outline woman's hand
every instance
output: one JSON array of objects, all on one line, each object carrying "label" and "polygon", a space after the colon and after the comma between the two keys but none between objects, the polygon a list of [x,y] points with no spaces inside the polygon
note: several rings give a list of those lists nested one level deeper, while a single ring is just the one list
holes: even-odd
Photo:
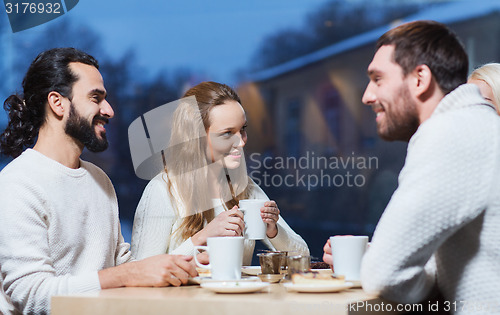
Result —
[{"label": "woman's hand", "polygon": [[205,245],[208,237],[233,236],[241,236],[244,230],[245,225],[244,224],[243,214],[236,205],[231,210],[225,211],[218,215],[208,224],[200,231],[192,236],[192,241],[194,245]]},{"label": "woman's hand", "polygon": [[324,250],[323,261],[331,266],[333,265],[332,250],[330,240],[329,238],[323,248]]},{"label": "woman's hand", "polygon": [[264,207],[261,208],[261,216],[263,220],[266,224],[266,233],[267,237],[272,238],[273,238],[277,235],[278,231],[277,226],[277,220],[278,222],[280,212],[275,201],[272,200],[270,201],[265,202]]}]

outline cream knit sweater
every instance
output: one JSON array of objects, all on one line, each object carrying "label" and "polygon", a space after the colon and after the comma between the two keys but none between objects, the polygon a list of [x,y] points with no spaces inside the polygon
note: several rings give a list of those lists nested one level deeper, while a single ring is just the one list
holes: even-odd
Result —
[{"label": "cream knit sweater", "polygon": [[[136,210],[133,227],[132,240],[132,253],[136,259],[141,259],[155,255],[167,253],[170,254],[176,254],[193,255],[194,245],[190,238],[183,241],[179,241],[172,237],[173,232],[181,225],[182,218],[173,207],[170,197],[167,191],[167,178],[166,174],[162,172],[149,182],[144,192]],[[299,254],[309,255],[309,251],[307,245],[303,239],[291,229],[284,219],[280,216],[278,223],[278,233],[276,237],[264,241],[269,248],[279,250],[293,251]],[[244,250],[243,264],[247,265],[251,263],[253,253],[255,245],[255,241],[245,239]],[[256,184],[253,194],[250,199],[269,199],[265,193]],[[214,215],[220,214],[224,209],[220,201],[214,202]]]},{"label": "cream knit sweater", "polygon": [[413,303],[425,299],[436,284],[449,302],[447,309],[457,314],[500,314],[500,119],[493,108],[483,99],[475,85],[463,85],[446,96],[439,104],[430,118],[421,125],[409,143],[406,161],[399,177],[399,186],[392,197],[378,224],[369,250],[364,258],[362,266],[362,283],[365,290],[382,296],[393,301]]},{"label": "cream knit sweater", "polygon": [[[120,229],[115,191],[109,179],[101,169],[88,162],[80,161],[80,168],[72,170],[34,150],[29,149],[4,168],[0,174],[0,263],[4,289],[18,312],[38,314],[48,313],[50,309],[50,298],[54,295],[75,293],[101,289],[97,272],[105,268],[112,267],[130,260],[129,245],[123,241]],[[7,301],[3,301],[0,306],[5,305]]]}]

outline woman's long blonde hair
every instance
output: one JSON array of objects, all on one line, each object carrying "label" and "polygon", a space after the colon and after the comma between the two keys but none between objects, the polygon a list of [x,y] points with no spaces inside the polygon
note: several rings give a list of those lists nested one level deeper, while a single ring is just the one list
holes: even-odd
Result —
[{"label": "woman's long blonde hair", "polygon": [[[474,70],[469,77],[469,80],[473,79],[477,80],[481,80],[485,82],[491,88],[493,96],[497,106],[500,106],[500,63],[488,63]],[[500,108],[497,107],[496,110],[500,115]]]},{"label": "woman's long blonde hair", "polygon": [[[234,101],[241,103],[240,99],[233,89],[226,85],[214,82],[202,82],[187,91],[183,97],[195,96],[198,105],[194,107],[193,102],[181,102],[174,114],[172,122],[171,145],[166,155],[165,166],[165,172],[167,176],[167,187],[175,208],[179,214],[184,216],[181,225],[174,231],[174,237],[181,240],[187,239],[203,229],[205,222],[210,222],[214,217],[214,210],[207,179],[208,173],[206,150],[207,146],[207,135],[210,124],[210,112],[213,107],[223,104],[228,101]],[[226,210],[238,204],[239,200],[248,198],[253,188],[253,184],[247,175],[245,163],[241,163],[239,167],[233,170],[225,169],[218,178],[221,190],[219,195]],[[241,192],[236,195],[234,192]]]}]

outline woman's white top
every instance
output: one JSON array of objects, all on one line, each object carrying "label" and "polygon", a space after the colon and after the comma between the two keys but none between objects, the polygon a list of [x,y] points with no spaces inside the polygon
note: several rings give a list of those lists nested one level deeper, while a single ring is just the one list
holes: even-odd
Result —
[{"label": "woman's white top", "polygon": [[[167,176],[163,171],[150,181],[146,187],[136,210],[133,227],[131,250],[133,257],[140,259],[164,253],[184,255],[193,255],[194,245],[191,238],[180,240],[172,235],[181,224],[183,218],[174,207],[167,186]],[[272,239],[265,239],[264,243],[272,250],[290,251],[309,256],[309,250],[304,240],[296,233],[290,227],[280,215],[278,222],[278,234]],[[250,265],[255,245],[255,240],[245,239],[243,265]],[[269,199],[262,189],[255,184],[250,199]],[[221,201],[213,200],[214,214],[216,216],[225,211]]]}]

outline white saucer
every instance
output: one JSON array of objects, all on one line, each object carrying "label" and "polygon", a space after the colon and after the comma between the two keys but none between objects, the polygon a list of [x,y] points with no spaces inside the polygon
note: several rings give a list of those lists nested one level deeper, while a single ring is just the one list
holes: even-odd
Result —
[{"label": "white saucer", "polygon": [[243,275],[241,279],[219,280],[213,279],[210,277],[201,277],[197,276],[199,277],[190,278],[188,283],[200,284],[205,283],[225,283],[246,282],[256,282],[261,280],[258,277],[244,276]]},{"label": "white saucer", "polygon": [[209,282],[201,283],[201,287],[217,293],[247,293],[256,292],[261,290],[270,286],[270,283],[258,282],[239,282],[234,281],[230,282]]},{"label": "white saucer", "polygon": [[336,292],[342,291],[353,287],[353,284],[351,282],[347,282],[344,284],[299,284],[287,283],[283,284],[288,291],[303,292],[311,293]]}]

